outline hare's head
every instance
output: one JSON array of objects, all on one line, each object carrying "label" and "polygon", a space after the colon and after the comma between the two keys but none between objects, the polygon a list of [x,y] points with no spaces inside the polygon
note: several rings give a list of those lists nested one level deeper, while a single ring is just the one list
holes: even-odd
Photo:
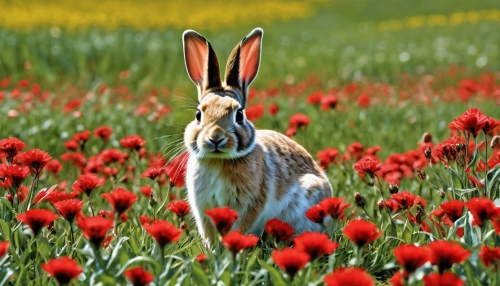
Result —
[{"label": "hare's head", "polygon": [[184,32],[183,37],[185,64],[189,76],[198,88],[198,105],[194,120],[187,126],[184,137],[185,145],[192,154],[199,158],[216,158],[229,159],[241,157],[251,152],[255,144],[255,129],[252,123],[247,120],[245,114],[248,92],[248,88],[257,75],[260,63],[261,46],[263,33],[262,29],[256,28],[233,49],[226,66],[225,81],[222,82],[217,58],[215,52],[209,42],[201,35],[191,30]]}]

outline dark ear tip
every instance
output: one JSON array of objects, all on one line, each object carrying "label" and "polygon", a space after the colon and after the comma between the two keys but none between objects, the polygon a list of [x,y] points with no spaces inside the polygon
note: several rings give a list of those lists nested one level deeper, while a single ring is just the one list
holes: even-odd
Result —
[{"label": "dark ear tip", "polygon": [[250,34],[251,35],[256,34],[262,36],[264,32],[262,28],[258,27],[254,29]]},{"label": "dark ear tip", "polygon": [[185,32],[184,30],[183,37],[182,35],[184,41],[188,40],[190,38],[197,38],[206,42],[206,39],[198,33],[196,31],[192,30],[186,30]]}]

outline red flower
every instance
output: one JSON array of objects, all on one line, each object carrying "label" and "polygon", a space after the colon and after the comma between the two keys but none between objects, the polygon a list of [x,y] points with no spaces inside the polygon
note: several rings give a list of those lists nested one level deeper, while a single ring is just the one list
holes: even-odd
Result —
[{"label": "red flower", "polygon": [[120,142],[121,146],[127,149],[138,151],[146,144],[146,141],[141,137],[137,135],[130,135],[121,139]]},{"label": "red flower", "polygon": [[85,175],[79,176],[77,181],[72,185],[72,190],[79,193],[84,193],[88,196],[89,196],[93,189],[94,189],[104,184],[106,181],[105,179],[99,178],[95,175],[91,174],[87,174]]},{"label": "red flower", "polygon": [[152,188],[150,186],[146,185],[141,187],[140,186],[140,190],[143,195],[147,197],[151,197],[150,196],[152,192]]},{"label": "red flower", "polygon": [[325,169],[332,163],[334,162],[336,158],[339,154],[339,152],[337,149],[333,148],[327,148],[317,153],[317,156],[320,162],[320,166]]},{"label": "red flower", "polygon": [[451,286],[461,286],[465,284],[465,282],[452,273],[446,272],[448,273],[440,274],[433,273],[427,276],[424,276],[423,280],[425,286],[444,286],[442,285]]},{"label": "red flower", "polygon": [[285,134],[286,136],[291,138],[295,136],[297,132],[297,128],[295,127],[290,127],[286,130]]},{"label": "red flower", "polygon": [[446,270],[451,268],[454,263],[460,263],[466,260],[470,256],[470,251],[466,250],[461,246],[458,243],[441,240],[435,240],[428,245],[432,251],[432,256],[431,263],[438,266],[440,273]]},{"label": "red flower", "polygon": [[394,254],[398,262],[404,269],[408,273],[412,273],[418,268],[425,264],[426,262],[431,260],[432,257],[430,251],[426,248],[422,247],[418,247],[412,244],[403,244],[398,247],[394,249]]},{"label": "red flower", "polygon": [[496,207],[494,203],[490,199],[486,198],[472,198],[466,205],[469,210],[472,214],[474,219],[474,223],[481,227],[486,220],[495,220],[500,217],[500,207]]},{"label": "red flower", "polygon": [[185,179],[186,173],[187,163],[189,156],[189,152],[185,152],[171,160],[165,168],[166,171],[170,179],[171,183],[178,187],[183,187],[185,184]]},{"label": "red flower", "polygon": [[308,104],[314,105],[320,103],[324,96],[324,93],[321,91],[318,91],[311,93],[307,98],[306,100]]},{"label": "red flower", "polygon": [[25,166],[13,165],[0,165],[0,178],[3,178],[5,188],[12,187],[17,190],[22,183],[25,178],[30,174],[30,170],[29,168]]},{"label": "red flower", "polygon": [[4,242],[0,242],[0,258],[4,256],[9,248],[9,241],[2,241]]},{"label": "red flower", "polygon": [[332,273],[324,277],[324,280],[327,286],[370,286],[374,285],[373,278],[364,270],[360,268],[354,267],[347,267],[343,268],[338,268]]},{"label": "red flower", "polygon": [[56,159],[52,159],[54,160],[49,161],[45,167],[45,168],[49,173],[53,174],[57,174],[61,171],[63,167],[61,163]]},{"label": "red flower", "polygon": [[140,222],[142,226],[151,224],[152,223],[155,221],[153,218],[150,218],[145,215],[140,215],[139,218]]},{"label": "red flower", "polygon": [[289,240],[294,233],[295,233],[293,227],[291,226],[287,223],[275,218],[273,218],[266,223],[265,227],[265,231],[275,239],[279,242],[280,241],[285,241]]},{"label": "red flower", "polygon": [[216,208],[209,210],[204,211],[210,218],[219,233],[223,236],[227,234],[238,217],[238,213],[228,207],[224,207],[220,208]]},{"label": "red flower", "polygon": [[488,117],[488,120],[483,129],[483,133],[484,131],[487,135],[488,134],[493,131],[496,127],[500,126],[500,121],[498,120],[493,119],[495,118]]},{"label": "red flower", "polygon": [[14,157],[23,149],[26,147],[26,144],[22,141],[16,138],[12,137],[13,138],[8,138],[0,140],[0,151],[4,153],[6,157],[8,162],[11,162]]},{"label": "red flower", "polygon": [[363,151],[363,145],[359,142],[353,142],[347,146],[346,151],[357,160],[358,160],[361,158]]},{"label": "red flower", "polygon": [[40,173],[41,171],[45,166],[52,158],[48,153],[39,149],[32,149],[23,153],[17,154],[16,159],[20,161],[23,165],[28,166],[34,174]]},{"label": "red flower", "polygon": [[334,251],[339,245],[339,244],[332,242],[326,234],[315,232],[304,232],[304,233],[294,238],[293,241],[295,248],[299,251],[305,252],[309,255],[311,260],[324,255],[331,255]]},{"label": "red flower", "polygon": [[123,164],[128,155],[127,153],[123,153],[119,150],[115,149],[107,149],[103,151],[98,155],[101,160],[106,164],[111,163],[116,163]]},{"label": "red flower", "polygon": [[412,207],[414,205],[417,198],[418,197],[412,194],[407,191],[403,191],[405,192],[399,192],[391,195],[391,196],[399,205],[401,209],[408,209]]},{"label": "red flower", "polygon": [[141,267],[135,267],[124,271],[124,275],[129,279],[133,286],[143,286],[147,285],[153,281],[154,280],[154,276],[143,268]]},{"label": "red flower", "polygon": [[275,116],[279,110],[279,106],[278,105],[273,103],[273,105],[272,103],[269,107],[269,112],[271,116]]},{"label": "red flower", "polygon": [[494,226],[493,227],[498,235],[500,235],[500,219],[498,219],[493,221],[490,223]]},{"label": "red flower", "polygon": [[171,211],[178,217],[182,220],[190,211],[190,206],[188,202],[184,200],[176,200],[178,201],[173,201],[168,204],[167,204],[166,208]]},{"label": "red flower", "polygon": [[169,243],[173,242],[177,242],[180,238],[182,231],[176,228],[175,226],[168,222],[163,220],[157,220],[152,223],[143,225],[144,229],[155,239],[161,248],[162,248]]},{"label": "red flower", "polygon": [[399,210],[400,209],[400,205],[396,200],[390,199],[388,199],[384,202],[382,202],[382,206],[386,207],[388,211],[393,212],[395,212]]},{"label": "red flower", "polygon": [[120,215],[130,208],[134,202],[138,199],[137,195],[123,188],[119,187],[108,193],[100,195],[105,199],[108,200],[113,207],[115,212]]},{"label": "red flower", "polygon": [[91,134],[92,133],[88,130],[84,130],[84,131],[79,132],[73,135],[72,139],[81,145],[85,144],[89,139]]},{"label": "red flower", "polygon": [[198,263],[202,263],[206,261],[208,258],[207,256],[201,253],[196,256],[196,261],[197,259]]},{"label": "red flower", "polygon": [[247,120],[252,121],[252,122],[257,120],[263,116],[264,116],[265,112],[265,106],[261,103],[260,103],[253,106],[250,106],[246,108],[245,113]]},{"label": "red flower", "polygon": [[364,176],[362,175],[367,174],[373,178],[377,172],[381,169],[381,165],[382,165],[380,161],[377,161],[370,158],[365,158],[361,159],[353,166],[360,176]]},{"label": "red flower", "polygon": [[275,250],[272,254],[272,258],[277,265],[284,271],[289,275],[292,280],[296,273],[302,269],[309,261],[309,254],[305,253],[292,248],[285,248],[281,250]]},{"label": "red flower", "polygon": [[64,285],[69,284],[70,281],[77,278],[83,270],[78,263],[69,257],[65,256],[56,259],[52,259],[47,263],[43,263],[41,267],[45,271],[59,283],[59,285]]},{"label": "red flower", "polygon": [[113,226],[113,221],[104,218],[100,216],[85,217],[81,216],[77,216],[77,223],[78,227],[82,230],[84,235],[95,247],[99,247],[103,242],[109,229]]},{"label": "red flower", "polygon": [[[488,267],[492,265],[494,265],[494,269],[497,270],[500,264],[500,247],[492,248],[491,248],[487,246],[483,246],[479,255],[480,258],[483,264]],[[1,254],[0,257],[2,256]]]},{"label": "red flower", "polygon": [[462,217],[465,204],[464,202],[457,200],[451,200],[448,202],[442,203],[440,206],[446,215],[450,218],[452,222],[454,222],[460,218],[461,217]]},{"label": "red flower", "polygon": [[241,251],[245,249],[250,248],[256,245],[259,240],[259,238],[252,234],[247,236],[240,233],[239,231],[235,230],[228,234],[224,236],[223,235],[222,241],[224,246],[234,254],[236,254]]},{"label": "red flower", "polygon": [[110,136],[112,135],[113,131],[110,127],[106,126],[101,126],[94,130],[94,135],[104,141],[109,141]]},{"label": "red flower", "polygon": [[335,108],[338,102],[338,99],[336,95],[332,94],[330,95],[328,95],[322,98],[321,103],[321,110],[327,110]]},{"label": "red flower", "polygon": [[454,119],[451,124],[455,129],[466,132],[471,133],[475,138],[481,130],[485,127],[488,122],[488,117],[482,113],[479,109],[475,108],[471,108],[465,112],[459,117]]},{"label": "red flower", "polygon": [[65,200],[55,203],[54,206],[62,217],[64,217],[68,222],[72,223],[77,214],[79,213],[84,203],[81,201],[77,199],[67,199],[69,200]]},{"label": "red flower", "polygon": [[324,220],[324,218],[328,215],[327,213],[322,206],[318,204],[313,206],[309,209],[307,210],[305,214],[308,219],[316,223],[322,224]]},{"label": "red flower", "polygon": [[291,116],[289,120],[290,126],[290,127],[294,128],[307,127],[310,123],[310,119],[307,115],[298,113]]},{"label": "red flower", "polygon": [[394,275],[388,282],[393,286],[403,286],[405,285],[403,281],[404,277],[403,279],[402,271],[397,271]]},{"label": "red flower", "polygon": [[350,203],[346,204],[343,204],[344,200],[344,198],[327,198],[322,201],[318,204],[325,210],[325,212],[329,215],[334,219],[341,219],[345,216],[344,215],[343,211],[351,205]]},{"label": "red flower", "polygon": [[47,226],[60,216],[54,214],[51,210],[35,209],[31,209],[16,216],[18,220],[25,224],[29,226],[33,232],[35,236],[40,232],[43,227]]},{"label": "red flower", "polygon": [[377,226],[370,222],[360,219],[356,219],[351,221],[348,225],[344,227],[344,233],[353,243],[359,247],[363,247],[368,244],[374,241],[381,235],[383,231],[377,231]]},{"label": "red flower", "polygon": [[448,139],[447,139],[437,145],[435,149],[439,160],[443,161],[446,165],[450,165],[449,164],[446,160],[451,161],[455,161],[458,156],[464,149],[465,143],[465,139],[462,137],[453,137]]},{"label": "red flower", "polygon": [[366,155],[375,156],[376,154],[377,153],[381,151],[382,149],[382,147],[378,146],[372,146],[374,147],[370,147],[365,149],[365,153]]},{"label": "red flower", "polygon": [[144,172],[141,176],[141,178],[148,178],[154,181],[155,179],[163,173],[165,169],[164,168],[156,167],[149,167],[149,168],[144,171]]},{"label": "red flower", "polygon": [[366,93],[361,93],[357,99],[357,103],[360,107],[365,108],[369,106],[371,101],[369,95]]}]

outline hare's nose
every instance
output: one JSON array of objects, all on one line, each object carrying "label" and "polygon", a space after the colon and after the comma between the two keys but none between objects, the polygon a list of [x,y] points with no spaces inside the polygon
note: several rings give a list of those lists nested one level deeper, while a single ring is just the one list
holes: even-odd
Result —
[{"label": "hare's nose", "polygon": [[215,145],[215,147],[224,140],[224,138],[212,139],[214,138],[209,138],[209,141]]}]

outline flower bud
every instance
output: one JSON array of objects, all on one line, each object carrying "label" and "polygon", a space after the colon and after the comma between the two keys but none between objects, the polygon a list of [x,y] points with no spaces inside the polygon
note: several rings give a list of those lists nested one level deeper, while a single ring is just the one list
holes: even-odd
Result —
[{"label": "flower bud", "polygon": [[419,169],[417,169],[417,173],[419,178],[422,180],[426,180],[427,176],[426,178],[426,173]]},{"label": "flower bud", "polygon": [[399,189],[398,185],[396,184],[389,184],[389,192],[392,194],[398,193]]},{"label": "flower bud", "polygon": [[377,205],[380,211],[381,210],[384,208],[385,204],[383,200],[382,199],[378,201]]},{"label": "flower bud", "polygon": [[431,143],[432,141],[432,135],[430,133],[426,132],[425,132],[422,137],[422,142],[425,143]]},{"label": "flower bud", "polygon": [[438,193],[441,198],[444,198],[445,197],[445,193],[441,190],[439,190]]},{"label": "flower bud", "polygon": [[157,203],[156,199],[154,197],[153,192],[150,193],[149,202],[151,207],[154,207]]},{"label": "flower bud", "polygon": [[364,197],[360,193],[356,193],[355,196],[354,195],[356,205],[361,208],[364,208],[365,204],[366,206],[366,201]]},{"label": "flower bud", "polygon": [[425,149],[424,154],[425,156],[428,161],[431,161],[432,157],[432,152],[430,147],[429,146]]},{"label": "flower bud", "polygon": [[416,220],[418,224],[421,224],[422,222],[425,217],[425,212],[422,206],[418,205],[417,208]]},{"label": "flower bud", "polygon": [[188,229],[188,225],[184,222],[181,222],[180,227],[180,229],[184,231],[184,230]]},{"label": "flower bud", "polygon": [[498,144],[499,146],[500,140],[500,136],[497,135],[493,137],[490,145],[493,150]]}]

